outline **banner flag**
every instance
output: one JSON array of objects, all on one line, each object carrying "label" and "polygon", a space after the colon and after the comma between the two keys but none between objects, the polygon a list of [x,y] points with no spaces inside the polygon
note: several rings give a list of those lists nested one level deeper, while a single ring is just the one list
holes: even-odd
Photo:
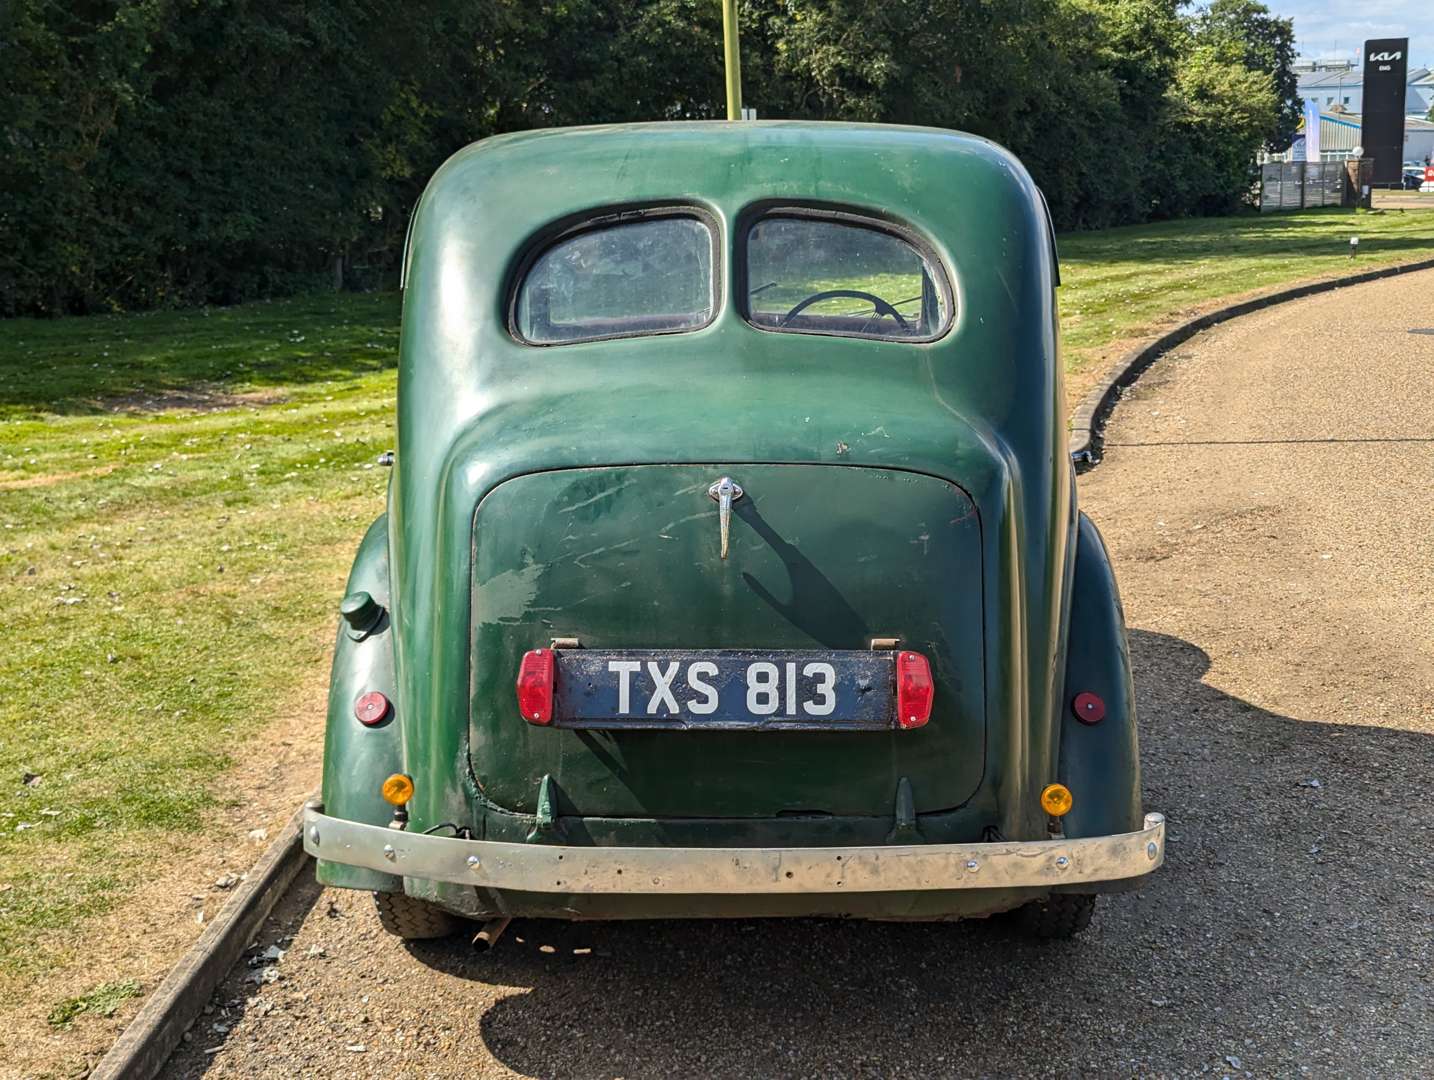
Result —
[{"label": "banner flag", "polygon": [[1320,136],[1321,132],[1320,109],[1316,98],[1307,98],[1304,105],[1305,157],[1306,162],[1319,162],[1321,158]]}]

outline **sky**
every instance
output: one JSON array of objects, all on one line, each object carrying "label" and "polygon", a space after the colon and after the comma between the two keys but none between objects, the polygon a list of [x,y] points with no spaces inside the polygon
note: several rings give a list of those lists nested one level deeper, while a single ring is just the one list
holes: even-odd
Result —
[{"label": "sky", "polygon": [[1299,54],[1310,57],[1335,56],[1357,58],[1365,39],[1407,36],[1410,40],[1410,67],[1434,67],[1434,0],[1264,0],[1267,7],[1276,14],[1293,18]]}]

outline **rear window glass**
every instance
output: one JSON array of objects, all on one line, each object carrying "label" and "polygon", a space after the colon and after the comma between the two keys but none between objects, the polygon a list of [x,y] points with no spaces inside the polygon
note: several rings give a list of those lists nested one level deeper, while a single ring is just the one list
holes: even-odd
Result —
[{"label": "rear window glass", "polygon": [[950,322],[950,289],[937,261],[910,241],[874,222],[818,216],[770,216],[757,220],[746,235],[747,319],[759,328],[778,331],[903,340],[931,340],[945,331]]},{"label": "rear window glass", "polygon": [[706,223],[694,216],[670,215],[596,226],[558,240],[532,262],[522,280],[514,303],[513,328],[518,337],[532,344],[558,344],[644,334],[674,333],[706,326],[714,317],[713,233]]}]

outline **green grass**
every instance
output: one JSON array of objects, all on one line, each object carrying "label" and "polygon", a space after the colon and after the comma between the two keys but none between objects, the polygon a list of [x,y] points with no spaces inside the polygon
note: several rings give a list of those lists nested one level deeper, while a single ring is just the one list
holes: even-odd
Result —
[{"label": "green grass", "polygon": [[[7,632],[0,668],[0,978],[24,980],[83,960],[85,927],[119,903],[176,842],[203,840],[220,807],[244,802],[224,779],[233,762],[265,751],[265,726],[304,690],[322,684],[337,599],[356,543],[383,506],[387,470],[372,467],[376,454],[391,446],[398,300],[387,295],[310,298],[220,310],[5,323],[0,334],[0,604]],[[1061,299],[1068,344],[1078,362],[1115,340],[1139,334],[1176,309],[1260,287],[1346,269],[1349,234],[1361,235],[1359,266],[1434,256],[1434,214],[1315,213],[1177,223],[1061,237],[1065,279]],[[151,401],[205,408],[129,409]],[[320,745],[322,716],[314,715],[313,747]]]},{"label": "green grass", "polygon": [[[1367,213],[1334,209],[1247,217],[1202,219],[1064,235],[1058,238],[1064,283],[1060,293],[1062,324],[1070,362],[1078,367],[1118,340],[1141,335],[1174,312],[1214,300],[1285,283],[1405,261],[1434,258],[1434,213]],[[1358,258],[1349,259],[1350,236],[1360,237]]]},{"label": "green grass", "polygon": [[[1064,280],[1059,296],[1068,364],[1078,369],[1097,357],[1113,342],[1144,334],[1171,315],[1197,305],[1288,282],[1434,256],[1434,215],[1420,212],[1359,213],[1333,210],[1253,217],[1204,219],[1063,235],[1058,239]],[[839,264],[815,272],[808,265],[785,268],[802,276],[797,284],[781,280],[781,269],[765,267],[751,279],[767,285],[752,300],[756,311],[783,314],[807,295],[831,289],[861,290],[894,302],[921,297],[919,274],[844,275]],[[855,314],[871,312],[871,304],[848,298],[833,299],[809,307],[808,314]],[[1349,240],[1359,236],[1358,256],[1351,260]],[[910,302],[900,310],[910,319],[920,310]]]},{"label": "green grass", "polygon": [[[923,285],[920,272],[858,275],[843,275],[838,267],[831,267],[826,274],[816,274],[808,267],[798,267],[802,277],[799,283],[775,281],[755,294],[752,300],[752,311],[783,315],[795,304],[817,293],[837,289],[863,291],[882,298],[895,306],[906,316],[918,315]],[[818,302],[807,309],[809,314],[852,315],[870,313],[873,309],[871,302],[853,298],[842,297]]]},{"label": "green grass", "polygon": [[48,1015],[48,1023],[54,1028],[65,1028],[70,1026],[76,1017],[86,1014],[107,1017],[113,1016],[123,1002],[139,993],[139,984],[132,980],[126,980],[101,984],[84,995],[68,998],[57,1004]]},{"label": "green grass", "polygon": [[[334,607],[356,540],[382,508],[387,471],[372,465],[391,444],[398,303],[393,295],[312,299],[212,311],[6,323],[0,343],[0,600],[8,633],[0,669],[0,884],[0,974],[39,972],[63,959],[63,932],[110,908],[177,837],[204,829],[211,809],[245,794],[226,792],[219,778],[239,755],[265,752],[256,737],[307,680],[322,679]],[[130,403],[184,390],[190,404],[230,404],[219,410],[113,411],[115,398]],[[267,404],[234,404],[257,392]]]}]

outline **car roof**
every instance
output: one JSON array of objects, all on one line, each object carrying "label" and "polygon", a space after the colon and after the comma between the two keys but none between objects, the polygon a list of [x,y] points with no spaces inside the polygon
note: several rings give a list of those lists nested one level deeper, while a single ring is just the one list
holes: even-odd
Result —
[{"label": "car roof", "polygon": [[465,195],[453,209],[476,208],[469,196],[481,184],[485,208],[501,205],[505,215],[531,229],[540,220],[566,216],[604,205],[692,200],[725,212],[762,199],[811,200],[867,206],[920,217],[924,202],[950,197],[952,181],[966,174],[975,184],[1021,184],[1026,174],[1013,156],[985,138],[941,129],[888,125],[790,121],[634,123],[630,124],[534,130],[491,137],[458,151],[436,172],[423,201],[441,204],[444,193],[457,188]]}]

